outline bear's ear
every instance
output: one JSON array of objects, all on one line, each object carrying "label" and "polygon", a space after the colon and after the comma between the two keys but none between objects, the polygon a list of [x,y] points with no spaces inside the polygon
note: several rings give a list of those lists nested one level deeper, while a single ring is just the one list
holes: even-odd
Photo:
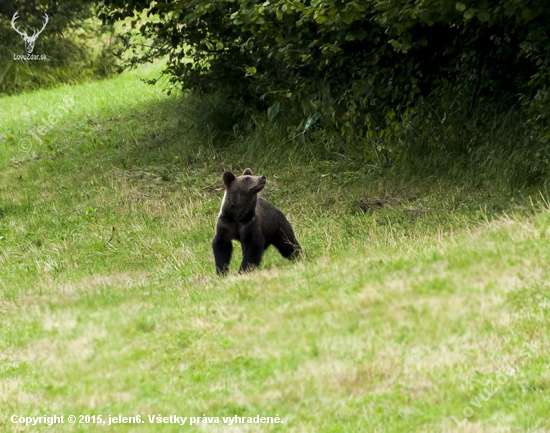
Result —
[{"label": "bear's ear", "polygon": [[243,173],[243,175],[252,175],[252,172],[250,168],[246,168]]},{"label": "bear's ear", "polygon": [[236,177],[235,176],[232,172],[228,171],[225,171],[223,175],[223,181],[225,186],[228,187],[229,187],[231,183],[235,180]]}]

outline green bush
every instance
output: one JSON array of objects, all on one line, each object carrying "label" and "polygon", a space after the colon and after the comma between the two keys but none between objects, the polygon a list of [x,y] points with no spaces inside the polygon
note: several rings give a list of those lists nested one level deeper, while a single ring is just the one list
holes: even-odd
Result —
[{"label": "green bush", "polygon": [[[550,93],[550,9],[540,0],[492,1],[488,0],[419,2],[411,0],[297,0],[275,1],[251,0],[216,0],[160,1],[153,4],[142,0],[111,0],[100,2],[100,15],[106,23],[130,17],[138,37],[151,43],[148,50],[129,35],[125,41],[127,67],[165,56],[167,61],[165,72],[174,85],[198,94],[221,95],[233,107],[241,105],[240,113],[262,113],[278,132],[286,130],[286,139],[277,140],[278,146],[287,146],[291,141],[306,144],[316,158],[329,159],[333,156],[346,155],[350,169],[376,171],[389,168],[413,175],[439,174],[501,180],[513,188],[539,184],[548,180]],[[267,128],[261,114],[257,115],[251,128]],[[213,121],[220,112],[220,107],[211,111]],[[238,146],[241,140],[233,136],[233,145]]]},{"label": "green bush", "polygon": [[[508,105],[523,102],[544,115],[548,94],[550,10],[539,0],[507,1],[456,1],[418,2],[410,0],[364,0],[349,2],[339,0],[285,1],[217,0],[161,1],[157,2],[112,0],[102,2],[102,17],[108,21],[134,16],[134,24],[140,34],[153,40],[152,50],[132,57],[130,65],[168,54],[167,72],[174,82],[187,89],[209,93],[219,91],[227,92],[235,99],[266,110],[272,119],[284,111],[291,111],[300,128],[305,129],[321,117],[334,123],[342,134],[364,136],[368,130],[377,131],[387,126],[388,116],[401,115],[425,98],[436,98],[443,107],[460,98],[470,110],[480,101],[492,101]],[[143,21],[135,10],[161,19]],[[189,56],[194,62],[183,62]]]}]

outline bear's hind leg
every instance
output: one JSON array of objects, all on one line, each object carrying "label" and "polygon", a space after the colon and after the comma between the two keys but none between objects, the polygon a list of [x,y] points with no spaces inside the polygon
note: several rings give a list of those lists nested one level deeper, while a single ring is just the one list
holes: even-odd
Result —
[{"label": "bear's hind leg", "polygon": [[280,237],[273,240],[273,245],[275,246],[282,256],[290,260],[298,257],[301,251],[301,248],[293,233],[289,235],[284,235]]}]

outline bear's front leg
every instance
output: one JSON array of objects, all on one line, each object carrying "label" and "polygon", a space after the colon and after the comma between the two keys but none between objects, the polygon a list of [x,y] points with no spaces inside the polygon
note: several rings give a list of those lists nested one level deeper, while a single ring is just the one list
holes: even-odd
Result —
[{"label": "bear's front leg", "polygon": [[264,249],[263,243],[257,242],[251,242],[246,244],[244,243],[242,244],[243,250],[243,259],[239,269],[239,273],[246,272],[250,271],[259,266],[261,262]]},{"label": "bear's front leg", "polygon": [[215,260],[217,275],[226,275],[228,272],[228,267],[231,260],[233,246],[230,238],[228,238],[222,229],[221,231],[218,227],[214,238],[212,242],[212,246]]},{"label": "bear's front leg", "polygon": [[250,271],[259,266],[263,255],[265,242],[261,231],[255,224],[251,224],[243,230],[240,231],[241,242],[243,253],[243,259],[239,269],[239,273]]}]

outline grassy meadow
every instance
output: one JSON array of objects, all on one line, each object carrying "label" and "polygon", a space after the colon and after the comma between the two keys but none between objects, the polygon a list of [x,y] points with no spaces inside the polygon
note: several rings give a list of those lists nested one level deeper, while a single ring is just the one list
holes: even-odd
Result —
[{"label": "grassy meadow", "polygon": [[[485,183],[429,177],[406,178],[350,170],[346,156],[320,157],[322,150],[281,138],[275,129],[243,130],[231,146],[207,128],[194,128],[189,113],[198,102],[143,83],[139,78],[156,76],[159,66],[150,66],[107,80],[32,92],[0,99],[0,431],[46,431],[363,432],[521,432],[550,431],[549,319],[550,208],[546,191],[510,191]],[[236,245],[229,277],[217,278],[210,245],[223,193],[221,175],[227,168],[239,173],[247,167],[269,180],[262,195],[286,213],[306,254],[296,262],[288,262],[270,248],[258,271],[239,276],[240,248]],[[142,417],[143,423],[111,424],[77,423],[81,415]],[[65,423],[52,426],[15,424],[12,416],[64,415]],[[222,418],[234,417],[279,416],[282,424],[224,424]],[[200,424],[149,423],[148,415],[196,417]],[[202,422],[202,417],[219,418],[220,424]],[[78,416],[75,424],[66,422],[68,415]]]}]

